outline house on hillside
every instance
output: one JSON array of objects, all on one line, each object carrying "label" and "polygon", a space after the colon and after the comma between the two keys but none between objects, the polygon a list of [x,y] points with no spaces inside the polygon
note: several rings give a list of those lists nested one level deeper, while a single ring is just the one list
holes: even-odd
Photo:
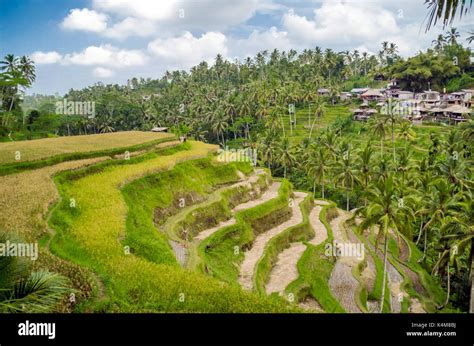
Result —
[{"label": "house on hillside", "polygon": [[367,101],[380,101],[384,99],[385,97],[383,93],[378,89],[370,89],[365,92],[361,94],[361,98]]},{"label": "house on hillside", "polygon": [[352,111],[353,113],[353,119],[359,121],[366,121],[372,117],[373,115],[377,113],[378,112],[374,109],[369,108],[369,104],[363,103],[356,109]]},{"label": "house on hillside", "polygon": [[153,127],[151,130],[151,132],[168,132],[168,127]]},{"label": "house on hillside", "polygon": [[425,91],[421,94],[417,94],[418,99],[421,100],[424,106],[429,109],[434,107],[435,106],[440,106],[441,104],[441,97],[440,92],[428,90],[430,91]]},{"label": "house on hillside", "polygon": [[350,93],[356,97],[361,97],[359,96],[368,90],[370,89],[367,88],[355,88],[351,89]]},{"label": "house on hillside", "polygon": [[318,96],[329,96],[330,94],[330,90],[326,88],[319,88],[317,91]]},{"label": "house on hillside", "polygon": [[415,95],[414,92],[409,91],[399,90],[399,92],[398,90],[394,96],[394,97],[400,100],[407,100],[414,99]]},{"label": "house on hillside", "polygon": [[470,114],[473,113],[473,110],[464,106],[457,104],[449,106],[445,109],[445,114],[447,119],[450,124],[456,124],[462,122],[468,121],[470,117]]},{"label": "house on hillside", "polygon": [[349,92],[341,92],[340,94],[339,92],[339,97],[341,101],[351,100],[350,99],[352,98],[352,94]]},{"label": "house on hillside", "polygon": [[434,107],[428,110],[428,118],[431,118],[431,120],[439,122],[445,122],[449,124],[457,124],[469,120],[471,112],[473,114],[473,110],[464,106],[456,104],[450,105],[446,103],[440,106]]}]

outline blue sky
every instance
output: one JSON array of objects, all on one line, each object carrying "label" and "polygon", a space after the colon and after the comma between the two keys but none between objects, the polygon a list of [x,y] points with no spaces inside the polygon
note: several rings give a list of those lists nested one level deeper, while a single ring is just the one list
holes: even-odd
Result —
[{"label": "blue sky", "polygon": [[[407,56],[430,46],[432,40],[442,31],[439,25],[426,34],[423,24],[427,11],[423,0],[320,0],[316,1],[236,0],[85,0],[81,1],[39,0],[0,0],[0,54],[30,55],[37,65],[37,80],[28,93],[63,93],[72,88],[79,88],[101,81],[105,83],[123,83],[132,76],[159,78],[166,70],[187,69],[203,60],[211,63],[218,52],[228,59],[243,58],[264,49],[297,50],[319,46],[337,51],[354,49],[376,53],[382,41],[396,42],[400,55]],[[468,31],[474,28],[474,10],[455,24],[464,39]]]}]

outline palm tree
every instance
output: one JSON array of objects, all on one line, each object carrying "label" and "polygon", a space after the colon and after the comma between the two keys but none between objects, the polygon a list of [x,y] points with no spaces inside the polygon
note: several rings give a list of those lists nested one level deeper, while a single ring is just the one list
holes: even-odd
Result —
[{"label": "palm tree", "polygon": [[380,138],[381,151],[381,155],[383,158],[384,152],[384,142],[387,131],[386,124],[387,124],[387,120],[385,116],[383,115],[375,115],[377,116],[371,118],[369,121],[368,125],[370,130],[373,135],[379,138]]},{"label": "palm tree", "polygon": [[322,194],[322,198],[325,199],[325,176],[329,169],[330,165],[329,157],[327,148],[317,145],[312,144],[310,154],[306,163],[306,168],[308,176],[313,176],[313,196],[315,195],[316,183],[319,183],[321,186]]},{"label": "palm tree", "polygon": [[[373,169],[372,168],[372,159],[373,151],[372,146],[369,140],[362,149],[358,151],[358,163],[357,167],[358,171],[358,176],[359,174],[358,180],[364,192],[368,188],[372,173]],[[364,199],[364,205],[368,204],[367,203],[367,199]]]},{"label": "palm tree", "polygon": [[423,227],[421,231],[424,235],[423,256],[418,260],[419,262],[423,261],[426,255],[428,232],[431,228],[439,227],[441,224],[443,219],[451,214],[453,210],[459,209],[459,201],[455,198],[452,197],[451,187],[445,179],[439,178],[432,182],[431,194],[424,196],[424,207],[418,212],[429,216],[429,220]]},{"label": "palm tree", "polygon": [[33,62],[30,58],[26,56],[22,56],[19,60],[18,64],[18,68],[21,72],[23,76],[28,82],[29,86],[30,85],[36,80],[35,66]]},{"label": "palm tree", "polygon": [[354,163],[352,159],[351,151],[348,143],[342,143],[341,146],[339,156],[334,167],[335,173],[335,181],[341,183],[342,187],[344,187],[346,191],[346,210],[349,211],[349,194],[353,187],[355,182],[358,182],[357,173],[354,167]]},{"label": "palm tree", "polygon": [[451,23],[452,23],[458,12],[461,19],[463,14],[466,14],[469,9],[472,5],[472,0],[425,0],[429,11],[428,15],[428,19],[426,29],[427,32],[432,26],[436,25],[438,19],[442,20],[444,28]]},{"label": "palm tree", "polygon": [[284,178],[286,178],[287,171],[291,168],[295,161],[295,157],[291,146],[288,137],[286,137],[286,136],[282,138],[278,144],[277,151],[277,159],[276,157],[277,162],[281,164],[283,166],[284,170]]},{"label": "palm tree", "polygon": [[460,35],[456,28],[452,27],[446,34],[445,37],[446,41],[451,45],[455,45],[457,44],[457,40],[460,36]]},{"label": "palm tree", "polygon": [[277,144],[276,140],[277,136],[275,134],[272,130],[267,130],[259,139],[258,143],[257,143],[259,151],[261,155],[263,160],[267,165],[268,169],[270,169],[273,163],[275,155]]},{"label": "palm tree", "polygon": [[466,39],[470,45],[474,40],[474,31],[470,31],[469,34],[469,35]]},{"label": "palm tree", "polygon": [[446,43],[446,41],[445,37],[441,34],[439,34],[436,39],[432,41],[433,47],[436,50],[434,51],[440,52],[444,47]]},{"label": "palm tree", "polygon": [[393,231],[398,238],[400,233],[406,233],[406,228],[403,224],[407,218],[413,219],[413,212],[407,207],[398,202],[396,186],[395,187],[393,175],[390,174],[386,179],[382,179],[377,183],[373,185],[366,191],[366,195],[369,202],[368,206],[357,209],[354,215],[361,215],[362,221],[358,227],[359,231],[363,231],[376,225],[377,233],[377,245],[380,239],[383,238],[384,250],[384,263],[382,281],[382,293],[380,299],[380,312],[383,312],[386,282],[388,246],[388,236],[390,231]]},{"label": "palm tree", "polygon": [[18,58],[16,57],[12,54],[7,54],[4,58],[4,60],[0,62],[1,65],[0,70],[8,72],[10,72],[10,73],[17,70],[18,66]]},{"label": "palm tree", "polygon": [[384,119],[391,129],[391,134],[393,153],[393,161],[397,160],[396,159],[395,135],[395,128],[396,124],[400,122],[401,120],[400,116],[395,111],[389,110],[390,111],[386,113],[388,114],[384,114]]},{"label": "palm tree", "polygon": [[[44,313],[53,312],[68,292],[75,292],[66,286],[68,282],[66,278],[57,274],[44,271],[30,272],[30,261],[22,261],[20,257],[4,256],[0,256],[0,312]],[[4,233],[0,231],[0,243],[4,243],[12,238]]]},{"label": "palm tree", "polygon": [[308,138],[311,138],[313,130],[315,124],[317,119],[324,116],[326,113],[326,103],[320,99],[316,99],[316,101],[313,106],[313,108],[314,120],[310,130]]},{"label": "palm tree", "polygon": [[416,132],[413,130],[413,126],[411,122],[409,121],[404,120],[400,122],[400,127],[399,125],[398,132],[399,136],[403,138],[404,139],[406,144],[405,147],[407,147],[408,143],[408,141],[412,141],[416,136]]},{"label": "palm tree", "polygon": [[224,147],[226,142],[225,139],[224,134],[226,130],[229,125],[226,120],[224,116],[221,113],[221,115],[217,117],[211,126],[212,130],[217,136],[218,139],[220,134],[221,136],[222,140],[222,144]]},{"label": "palm tree", "polygon": [[[470,183],[468,179],[469,175],[469,169],[466,165],[466,163],[462,156],[462,152],[460,153],[451,154],[447,153],[446,156],[446,160],[442,161],[438,164],[438,168],[439,172],[447,178],[448,182],[452,184],[462,190],[465,187]],[[454,197],[455,190],[456,189],[452,189],[452,194]]]}]

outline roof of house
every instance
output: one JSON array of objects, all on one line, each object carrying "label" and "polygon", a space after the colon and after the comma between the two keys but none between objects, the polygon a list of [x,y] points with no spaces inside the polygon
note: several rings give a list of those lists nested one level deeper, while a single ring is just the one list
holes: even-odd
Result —
[{"label": "roof of house", "polygon": [[153,132],[160,132],[167,131],[168,129],[168,127],[155,127],[150,130]]},{"label": "roof of house", "polygon": [[444,109],[446,112],[462,114],[467,114],[471,113],[471,109],[468,108],[460,105],[453,105]]},{"label": "roof of house", "polygon": [[375,89],[370,89],[368,90],[361,95],[362,96],[383,96],[381,92],[379,91],[381,90]]},{"label": "roof of house", "polygon": [[368,90],[368,88],[354,88],[349,92],[354,93],[362,93]]},{"label": "roof of house", "polygon": [[325,88],[321,88],[317,90],[318,93],[329,92],[329,89]]}]

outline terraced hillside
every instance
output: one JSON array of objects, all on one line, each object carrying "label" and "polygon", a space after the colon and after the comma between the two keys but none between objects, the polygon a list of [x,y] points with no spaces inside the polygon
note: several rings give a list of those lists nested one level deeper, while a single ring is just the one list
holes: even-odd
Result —
[{"label": "terraced hillside", "polygon": [[[267,169],[251,167],[248,163],[221,163],[214,158],[215,146],[193,141],[182,144],[167,136],[165,142],[146,149],[140,149],[128,158],[114,155],[54,164],[25,172],[1,176],[0,201],[3,213],[0,219],[0,226],[31,241],[41,241],[40,259],[34,268],[58,272],[69,278],[71,291],[77,293],[77,301],[57,308],[62,311],[124,312],[378,312],[382,293],[383,245],[375,241],[374,231],[358,232],[357,225],[359,221],[352,213],[340,211],[331,201],[315,200],[310,192],[294,191],[290,181],[273,179]],[[413,243],[402,237],[400,242],[394,235],[389,238],[388,271],[383,312],[432,312],[442,301],[445,293],[417,261],[421,255]],[[341,246],[360,246],[363,250],[358,257],[328,250],[336,246],[335,242]]]}]

